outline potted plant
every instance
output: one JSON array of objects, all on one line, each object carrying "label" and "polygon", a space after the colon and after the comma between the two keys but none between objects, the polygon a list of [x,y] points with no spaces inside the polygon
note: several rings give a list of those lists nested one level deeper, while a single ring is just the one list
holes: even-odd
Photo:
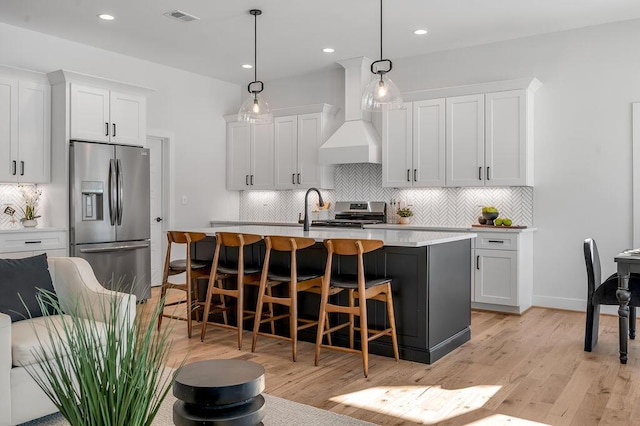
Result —
[{"label": "potted plant", "polygon": [[43,191],[36,188],[31,189],[23,185],[19,185],[22,195],[24,203],[24,207],[20,207],[23,216],[20,220],[24,227],[36,227],[38,223],[37,219],[41,217],[38,213],[38,203]]},{"label": "potted plant", "polygon": [[[80,298],[72,312],[63,312],[55,294],[42,290],[37,298],[43,312],[53,312],[44,316],[67,314],[59,326],[54,320],[44,322],[49,339],[40,340],[34,354],[40,367],[27,368],[28,372],[60,411],[63,417],[73,425],[108,425],[151,426],[162,402],[171,388],[175,377],[171,368],[166,365],[171,347],[169,326],[156,332],[158,314],[164,304],[162,300],[149,317],[138,312],[133,323],[126,325],[119,319],[123,314],[122,308],[114,296],[100,306],[91,306]],[[107,320],[103,323],[91,320],[96,312]],[[128,307],[123,316],[129,317]],[[46,341],[67,342],[53,344]]]},{"label": "potted plant", "polygon": [[400,217],[399,222],[401,224],[408,224],[410,221],[409,217],[413,216],[413,212],[412,211],[409,207],[404,207],[406,208],[401,208],[397,210],[397,215]]}]

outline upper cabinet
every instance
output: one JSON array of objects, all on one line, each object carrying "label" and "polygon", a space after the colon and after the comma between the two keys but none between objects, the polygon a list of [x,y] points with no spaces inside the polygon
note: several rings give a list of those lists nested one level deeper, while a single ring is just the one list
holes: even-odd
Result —
[{"label": "upper cabinet", "polygon": [[146,142],[146,97],[134,94],[124,93],[117,91],[71,83],[71,104],[70,111],[71,139],[144,146]]},{"label": "upper cabinet", "polygon": [[46,183],[50,181],[51,161],[51,91],[45,76],[40,74],[14,70],[8,67],[0,67],[0,152],[2,160],[0,164],[0,182],[13,183]]},{"label": "upper cabinet", "polygon": [[275,167],[275,189],[306,189],[312,187],[328,189],[333,187],[333,167],[320,165],[319,160],[318,149],[326,138],[326,130],[328,118],[326,112],[314,112],[312,113],[276,117],[274,121],[275,141],[274,161]]},{"label": "upper cabinet", "polygon": [[273,146],[274,142],[273,124],[252,124],[245,122],[227,122],[227,189],[232,190],[265,189],[273,189]]},{"label": "upper cabinet", "polygon": [[392,110],[385,114],[383,121],[383,161],[382,165],[383,177],[383,187],[441,187],[445,185],[445,99],[435,99],[423,101],[406,102],[402,109]]},{"label": "upper cabinet", "polygon": [[383,187],[422,187],[533,186],[533,95],[541,83],[535,79],[522,79],[452,88],[414,92],[404,97],[408,100],[401,109],[383,113]]},{"label": "upper cabinet", "polygon": [[328,189],[333,188],[333,166],[319,165],[318,150],[327,137],[329,129],[337,109],[329,105],[321,104],[302,107],[273,110],[275,118],[273,123],[257,125],[238,121],[235,115],[224,116],[227,121],[227,189],[232,190],[284,189],[306,189],[312,187]]},{"label": "upper cabinet", "polygon": [[533,142],[529,106],[532,105],[525,89],[490,93],[482,95],[461,96],[447,99],[447,186],[533,186]]},{"label": "upper cabinet", "polygon": [[484,169],[484,95],[471,95],[450,98],[446,98],[446,149],[447,163],[446,182],[447,186],[484,186],[485,182]]}]

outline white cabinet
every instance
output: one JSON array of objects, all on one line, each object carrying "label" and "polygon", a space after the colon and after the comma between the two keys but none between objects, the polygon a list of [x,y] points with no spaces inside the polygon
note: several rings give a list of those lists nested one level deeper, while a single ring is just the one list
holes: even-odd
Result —
[{"label": "white cabinet", "polygon": [[130,94],[98,87],[95,87],[71,83],[71,106],[70,110],[71,120],[71,129],[70,133],[71,139],[144,146],[146,142],[146,97],[134,94]]},{"label": "white cabinet", "polygon": [[495,232],[497,233],[479,232],[475,242],[474,283],[472,294],[472,307],[520,314],[532,306],[533,260],[533,238],[531,232],[513,233]]},{"label": "white cabinet", "polygon": [[401,109],[385,112],[383,119],[383,157],[382,168],[383,172],[382,183],[383,187],[441,187],[445,185],[445,99],[435,99],[426,101],[407,102]]},{"label": "white cabinet", "polygon": [[326,138],[326,131],[328,118],[326,112],[315,112],[311,113],[276,117],[274,121],[275,139],[274,157],[275,189],[303,189],[314,187],[329,189],[333,187],[333,167],[319,165],[319,148]]},{"label": "white cabinet", "polygon": [[484,175],[484,94],[453,97],[446,99],[446,155],[447,159],[446,172],[446,186],[484,186],[485,182]]},{"label": "white cabinet", "polygon": [[532,117],[533,105],[532,100],[525,90],[504,91],[485,94],[485,182],[487,186],[514,186],[533,185],[533,156]]},{"label": "white cabinet", "polygon": [[0,258],[22,258],[47,253],[48,256],[67,256],[67,240],[66,231],[53,229],[49,230],[45,229],[39,229],[31,231],[12,231],[14,230],[0,232]]},{"label": "white cabinet", "polygon": [[447,148],[447,186],[520,186],[533,185],[533,148],[532,125],[533,104],[531,95],[524,89],[447,98],[446,134]]},{"label": "white cabinet", "polygon": [[273,189],[273,143],[274,139],[273,124],[250,124],[246,122],[228,122],[227,127],[227,189],[232,190],[261,189]]},{"label": "white cabinet", "polygon": [[49,84],[23,79],[0,78],[0,152],[2,160],[0,167],[0,182],[46,183],[50,181],[51,135],[51,92]]}]

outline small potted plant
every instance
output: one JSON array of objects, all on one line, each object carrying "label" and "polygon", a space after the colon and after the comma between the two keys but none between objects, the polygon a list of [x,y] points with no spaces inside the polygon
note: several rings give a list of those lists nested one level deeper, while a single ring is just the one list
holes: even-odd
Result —
[{"label": "small potted plant", "polygon": [[408,207],[404,207],[406,208],[401,208],[397,210],[397,214],[399,217],[399,223],[402,224],[408,224],[410,221],[409,217],[410,218],[413,214],[412,210]]},{"label": "small potted plant", "polygon": [[38,213],[38,203],[43,191],[36,188],[30,189],[23,185],[19,185],[21,190],[24,203],[24,207],[20,207],[23,216],[20,220],[24,227],[33,227],[37,226],[37,219],[41,217]]}]

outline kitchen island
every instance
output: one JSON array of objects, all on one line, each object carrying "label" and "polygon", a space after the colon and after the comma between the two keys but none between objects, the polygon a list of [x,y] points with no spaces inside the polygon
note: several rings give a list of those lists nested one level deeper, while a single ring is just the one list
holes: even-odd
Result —
[{"label": "kitchen island", "polygon": [[[470,320],[472,273],[471,243],[476,234],[466,233],[379,229],[324,229],[305,232],[298,227],[249,225],[245,226],[225,226],[188,230],[202,232],[211,237],[195,244],[194,256],[201,260],[212,259],[215,245],[215,232],[226,232],[305,237],[314,238],[317,242],[314,246],[299,253],[298,261],[299,267],[323,269],[326,263],[326,251],[322,243],[323,239],[331,238],[378,239],[384,241],[384,248],[365,255],[365,268],[369,274],[391,277],[399,347],[401,358],[424,363],[432,363],[470,339]],[[299,302],[299,316],[311,318],[317,317],[319,298],[316,294],[301,294]],[[369,325],[373,328],[383,328],[387,326],[386,309],[369,301]],[[391,340],[379,339],[370,343],[369,352],[392,357]],[[246,261],[261,265],[264,254],[264,244],[260,243],[247,248],[245,255]],[[337,273],[356,273],[356,259],[345,258],[333,263]],[[315,341],[315,332],[306,330],[299,335],[302,340]],[[345,346],[348,342],[348,336],[334,333],[334,340]],[[272,257],[272,262],[287,262],[288,256],[275,253]],[[222,258],[230,260],[238,255],[230,250],[222,254]],[[246,302],[255,303],[249,294]],[[346,293],[335,296],[347,298]]]}]

